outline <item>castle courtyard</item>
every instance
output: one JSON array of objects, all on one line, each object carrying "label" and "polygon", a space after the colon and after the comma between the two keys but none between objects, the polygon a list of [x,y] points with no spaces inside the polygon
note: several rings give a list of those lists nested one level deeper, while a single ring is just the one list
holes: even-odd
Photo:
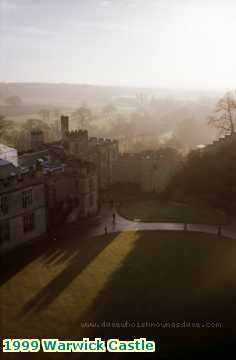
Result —
[{"label": "castle courtyard", "polygon": [[[187,347],[199,343],[209,345],[213,341],[223,341],[234,320],[232,311],[225,313],[224,308],[233,309],[236,296],[235,278],[236,274],[235,258],[236,254],[236,244],[234,240],[216,235],[178,229],[170,231],[144,230],[132,228],[121,231],[117,223],[117,229],[107,235],[87,236],[81,225],[70,224],[53,240],[30,245],[21,251],[23,256],[11,254],[4,260],[0,292],[1,302],[3,338],[11,337],[18,338],[49,338],[70,339],[119,336],[121,338],[140,336],[160,339],[160,348],[163,354],[170,352],[174,346]],[[175,329],[171,324],[190,323],[199,324],[190,328]],[[101,231],[99,226],[93,225],[94,233]],[[170,325],[161,327],[162,322]]]},{"label": "castle courtyard", "polygon": [[129,201],[123,202],[119,208],[119,213],[125,217],[131,220],[137,220],[147,222],[170,222],[194,224],[207,224],[211,225],[226,224],[227,222],[227,218],[224,213],[216,209],[203,207],[203,206],[187,204],[176,202],[171,202],[163,201],[156,199],[144,199],[146,200],[134,201]]}]

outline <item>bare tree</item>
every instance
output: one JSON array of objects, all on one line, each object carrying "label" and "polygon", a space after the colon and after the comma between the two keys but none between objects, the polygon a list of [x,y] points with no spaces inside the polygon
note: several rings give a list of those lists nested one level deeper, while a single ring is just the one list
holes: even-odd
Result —
[{"label": "bare tree", "polygon": [[232,134],[235,132],[236,126],[236,91],[232,92],[227,93],[218,101],[214,114],[210,116],[208,124],[212,125],[220,131],[220,134],[224,133],[225,134]]},{"label": "bare tree", "polygon": [[90,123],[93,119],[93,115],[91,111],[88,107],[84,106],[82,106],[76,110],[72,113],[72,117],[77,123],[79,128],[86,129],[89,125]]}]

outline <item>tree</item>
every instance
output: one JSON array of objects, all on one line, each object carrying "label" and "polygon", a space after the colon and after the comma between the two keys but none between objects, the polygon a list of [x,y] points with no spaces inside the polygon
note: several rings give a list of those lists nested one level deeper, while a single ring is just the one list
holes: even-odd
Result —
[{"label": "tree", "polygon": [[42,109],[39,111],[39,115],[42,116],[42,121],[46,122],[47,124],[50,120],[50,110],[46,109]]},{"label": "tree", "polygon": [[117,113],[117,110],[115,106],[111,103],[108,104],[104,106],[103,106],[102,110],[102,114],[105,118],[107,122],[108,122],[112,121]]},{"label": "tree", "polygon": [[235,132],[236,126],[236,91],[232,92],[227,93],[218,101],[214,114],[210,116],[208,124],[213,126],[219,130],[221,135],[222,133],[227,134],[232,134]]},{"label": "tree", "polygon": [[58,120],[60,120],[61,112],[59,108],[54,108],[53,110],[54,120],[60,121]]},{"label": "tree", "polygon": [[84,106],[82,106],[76,110],[72,113],[72,118],[77,121],[78,127],[81,128],[86,129],[89,125],[93,118],[93,116],[91,111],[88,107]]},{"label": "tree", "polygon": [[2,133],[4,126],[4,116],[0,114],[0,135]]},{"label": "tree", "polygon": [[13,121],[9,120],[7,120],[3,117],[5,116],[0,115],[0,138],[2,138],[7,131],[11,130],[14,126],[15,125]]},{"label": "tree", "polygon": [[16,141],[19,133],[19,130],[18,130],[15,122],[13,121],[4,119],[4,116],[0,115],[0,142],[2,142],[10,146],[14,146],[16,145]]},{"label": "tree", "polygon": [[43,131],[44,135],[44,138],[46,142],[49,142],[57,140],[57,137],[58,135],[53,124],[48,123],[39,119],[27,119],[22,125],[21,130],[22,128],[22,134],[24,133],[31,134],[29,133],[33,130],[39,130]]},{"label": "tree", "polygon": [[22,101],[20,97],[18,96],[11,96],[5,99],[5,103],[10,106],[18,106],[22,104]]},{"label": "tree", "polygon": [[39,119],[28,119],[23,123],[22,128],[23,130],[27,130],[29,131],[37,129],[37,130],[48,131],[50,129],[49,125],[45,122]]},{"label": "tree", "polygon": [[200,144],[205,143],[206,138],[204,137],[205,133],[203,130],[203,126],[199,126],[199,121],[198,121],[193,117],[191,118],[186,118],[180,121],[178,121],[173,132],[173,136],[172,137],[180,144],[188,149],[195,147],[195,146]]},{"label": "tree", "polygon": [[102,110],[103,114],[109,117],[110,117],[115,113],[116,113],[117,110],[115,106],[111,103],[108,104],[104,106],[103,106]]}]

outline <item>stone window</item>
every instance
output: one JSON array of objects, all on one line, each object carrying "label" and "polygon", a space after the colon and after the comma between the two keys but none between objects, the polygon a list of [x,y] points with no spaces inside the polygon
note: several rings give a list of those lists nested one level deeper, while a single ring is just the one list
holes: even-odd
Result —
[{"label": "stone window", "polygon": [[4,215],[8,213],[8,199],[6,195],[2,195],[0,198],[0,212],[3,216]]},{"label": "stone window", "polygon": [[29,213],[31,214],[24,215],[23,218],[23,226],[24,232],[26,232],[33,231],[35,227],[35,218],[34,213]]},{"label": "stone window", "polygon": [[27,208],[31,206],[33,201],[33,198],[32,189],[28,190],[23,191],[22,196],[22,204],[23,208]]}]

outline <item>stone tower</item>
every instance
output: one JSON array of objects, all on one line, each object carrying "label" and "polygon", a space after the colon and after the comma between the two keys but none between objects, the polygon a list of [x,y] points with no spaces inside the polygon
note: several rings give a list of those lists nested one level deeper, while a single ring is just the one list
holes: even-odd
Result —
[{"label": "stone tower", "polygon": [[62,138],[64,138],[66,133],[69,132],[69,116],[66,116],[62,115],[61,118],[61,132]]}]

